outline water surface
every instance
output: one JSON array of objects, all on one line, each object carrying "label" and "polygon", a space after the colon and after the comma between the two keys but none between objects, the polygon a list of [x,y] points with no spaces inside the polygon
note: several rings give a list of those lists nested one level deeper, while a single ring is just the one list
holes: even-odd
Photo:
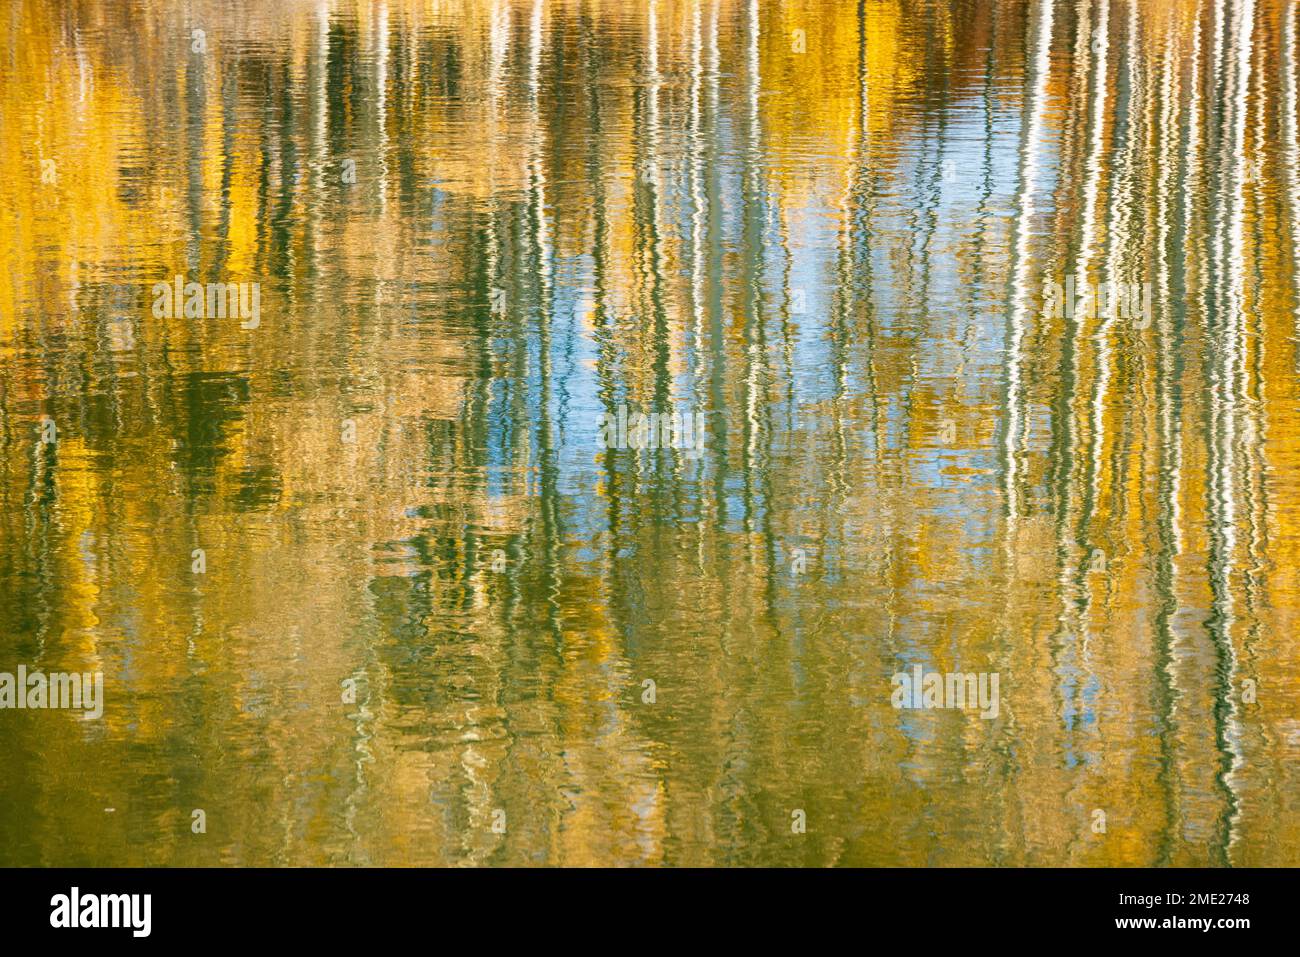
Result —
[{"label": "water surface", "polygon": [[[725,0],[376,2],[15,0],[0,20],[0,667],[104,673],[105,714],[0,709],[0,863],[59,865],[1293,865],[1300,861],[1300,657],[1296,645],[1300,511],[1298,7],[1283,0]],[[891,675],[922,670],[999,675],[999,711],[894,708]],[[621,410],[702,416],[702,448],[602,448],[601,418]],[[258,283],[258,318],[158,315],[155,282]],[[1069,278],[1145,291],[1147,307],[1127,316],[1050,309],[1044,290]]]}]

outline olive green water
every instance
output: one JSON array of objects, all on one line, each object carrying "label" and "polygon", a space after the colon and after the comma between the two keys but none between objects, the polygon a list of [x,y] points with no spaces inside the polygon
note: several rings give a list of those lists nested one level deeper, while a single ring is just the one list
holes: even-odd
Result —
[{"label": "olive green water", "polygon": [[[103,717],[68,710],[0,708],[0,864],[349,865],[1279,865],[1300,863],[1300,415],[1300,137],[1297,130],[1297,6],[1278,0],[766,0],[246,2],[15,0],[0,18],[0,671],[102,672]],[[998,711],[896,708],[892,675],[922,671],[998,675]],[[602,448],[602,415],[699,414],[703,441],[685,448]],[[259,284],[257,316],[169,313],[154,287],[181,281]],[[1044,288],[1072,277],[1146,292],[1146,306],[1123,315],[1051,309]]]}]

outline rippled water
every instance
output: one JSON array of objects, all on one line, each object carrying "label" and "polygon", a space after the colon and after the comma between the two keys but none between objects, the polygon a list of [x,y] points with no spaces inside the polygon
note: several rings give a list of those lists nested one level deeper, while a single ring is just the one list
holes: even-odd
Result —
[{"label": "rippled water", "polygon": [[[0,16],[0,668],[104,674],[103,712],[0,709],[0,862],[26,864],[1295,864],[1300,861],[1300,656],[1296,643],[1300,466],[1298,6],[1282,0],[786,0],[231,2],[16,0]],[[997,708],[898,708],[893,675],[928,671],[998,677]],[[242,314],[167,303],[177,275],[185,283],[247,283]],[[665,448],[630,449],[648,412],[684,415]],[[1067,285],[1121,288],[1123,309],[1051,301]]]}]

